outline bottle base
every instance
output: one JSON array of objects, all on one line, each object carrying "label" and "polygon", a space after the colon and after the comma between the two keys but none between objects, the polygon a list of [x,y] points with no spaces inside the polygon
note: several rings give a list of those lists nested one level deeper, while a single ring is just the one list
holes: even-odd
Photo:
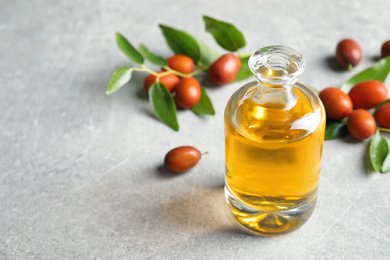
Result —
[{"label": "bottle base", "polygon": [[235,220],[241,228],[253,234],[263,236],[272,236],[284,234],[292,231],[303,225],[308,220],[315,208],[317,193],[315,194],[303,204],[299,204],[296,208],[275,212],[267,212],[254,209],[245,204],[235,197],[226,184],[225,187],[225,195],[227,203],[229,206]]}]

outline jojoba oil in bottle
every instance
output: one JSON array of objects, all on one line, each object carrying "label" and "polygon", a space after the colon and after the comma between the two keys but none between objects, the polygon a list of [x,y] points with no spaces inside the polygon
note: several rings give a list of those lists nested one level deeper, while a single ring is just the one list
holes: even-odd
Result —
[{"label": "jojoba oil in bottle", "polygon": [[244,228],[258,235],[269,236],[288,232],[302,225],[311,215],[315,205],[320,174],[321,162],[325,128],[325,115],[323,106],[317,95],[312,90],[297,82],[298,76],[304,71],[305,63],[300,53],[293,49],[282,46],[268,46],[257,51],[249,58],[249,66],[258,80],[247,84],[233,94],[226,106],[224,119],[225,123],[225,149],[226,167],[225,190],[226,200],[235,220]]}]

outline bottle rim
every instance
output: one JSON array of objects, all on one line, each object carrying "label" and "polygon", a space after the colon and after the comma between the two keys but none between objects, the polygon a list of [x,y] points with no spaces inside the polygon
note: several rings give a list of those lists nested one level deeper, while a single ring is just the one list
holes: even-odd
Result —
[{"label": "bottle rim", "polygon": [[[251,70],[259,80],[272,81],[276,81],[280,82],[284,81],[287,82],[292,80],[296,81],[298,77],[305,69],[306,63],[301,54],[301,53],[294,49],[286,46],[280,45],[272,45],[270,46],[264,47],[258,50],[251,55],[248,61],[248,65]],[[277,71],[279,75],[265,75],[263,72],[265,69]]]}]

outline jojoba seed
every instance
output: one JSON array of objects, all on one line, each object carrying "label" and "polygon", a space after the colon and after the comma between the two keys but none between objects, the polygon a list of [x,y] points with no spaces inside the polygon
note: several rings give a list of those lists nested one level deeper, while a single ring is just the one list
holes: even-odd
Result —
[{"label": "jojoba seed", "polygon": [[381,55],[383,58],[389,56],[390,54],[390,40],[389,40],[384,43],[383,44],[381,48]]},{"label": "jojoba seed", "polygon": [[187,78],[182,78],[179,83],[176,87],[175,92],[175,100],[178,105],[182,108],[187,109],[191,108],[198,104],[200,100],[201,96],[201,88],[199,83],[195,78],[191,77]]},{"label": "jojoba seed", "polygon": [[185,74],[189,74],[193,72],[195,67],[195,64],[193,60],[188,56],[180,54],[177,54],[167,59],[168,66],[172,69]]},{"label": "jojoba seed", "polygon": [[388,91],[385,85],[381,81],[375,80],[367,80],[369,81],[364,81],[357,84],[350,90],[349,95],[352,101],[354,109],[358,108],[369,109],[376,107],[380,103],[387,99]]},{"label": "jojoba seed", "polygon": [[201,157],[201,155],[200,151],[195,148],[191,146],[183,146],[172,149],[166,155],[164,159],[164,163],[167,169],[173,172],[183,172],[188,170],[195,166],[199,161]]},{"label": "jojoba seed", "polygon": [[213,83],[217,85],[221,85],[229,83],[233,81],[238,73],[241,67],[241,60],[235,55],[231,53],[228,53],[223,55],[212,64],[209,69],[208,72],[210,79]]},{"label": "jojoba seed", "polygon": [[390,103],[386,103],[388,104],[381,105],[376,114],[376,118],[379,124],[384,127],[390,129]]},{"label": "jojoba seed", "polygon": [[344,39],[339,42],[336,48],[336,59],[340,66],[346,69],[351,69],[349,68],[354,67],[359,64],[362,58],[362,53],[361,49],[359,45],[355,40],[351,39],[347,38],[349,39]]},{"label": "jojoba seed", "polygon": [[347,120],[347,127],[350,134],[357,139],[362,140],[367,138],[373,135],[376,129],[376,124],[375,120],[371,114],[367,111],[363,109],[355,109],[349,116]]},{"label": "jojoba seed", "polygon": [[349,96],[338,88],[334,87],[329,87],[320,92],[319,96],[324,105],[327,117],[336,120],[340,120],[348,116],[352,112],[353,108],[352,102]]},{"label": "jojoba seed", "polygon": [[[173,92],[180,79],[179,78],[177,75],[171,73],[164,76],[160,77],[159,82],[163,84],[170,92]],[[149,75],[149,76],[145,78],[144,83],[144,90],[148,93],[150,86],[156,82],[156,76],[152,74]],[[159,71],[158,74],[164,73],[167,71]]]}]

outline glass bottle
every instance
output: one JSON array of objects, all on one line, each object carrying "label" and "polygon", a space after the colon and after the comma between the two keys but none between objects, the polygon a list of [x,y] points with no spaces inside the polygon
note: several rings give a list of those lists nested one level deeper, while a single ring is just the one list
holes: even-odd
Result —
[{"label": "glass bottle", "polygon": [[298,76],[304,71],[305,62],[300,53],[291,48],[283,46],[269,46],[256,51],[250,58],[248,63],[257,80],[246,84],[233,94],[226,106],[224,119],[225,123],[225,147],[226,167],[225,190],[226,200],[235,219],[241,226],[259,235],[267,236],[289,232],[302,225],[311,215],[315,206],[319,180],[326,119],[323,105],[317,95],[312,90],[297,82]]}]

